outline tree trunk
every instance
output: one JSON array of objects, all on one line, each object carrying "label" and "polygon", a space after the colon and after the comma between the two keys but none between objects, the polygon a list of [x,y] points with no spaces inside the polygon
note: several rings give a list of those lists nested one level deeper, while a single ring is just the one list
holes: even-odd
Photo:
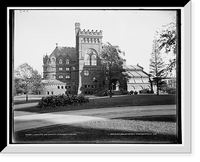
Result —
[{"label": "tree trunk", "polygon": [[26,101],[28,101],[28,93],[26,93]]},{"label": "tree trunk", "polygon": [[159,90],[158,79],[157,82],[157,95],[159,95]]},{"label": "tree trunk", "polygon": [[110,80],[109,87],[109,94],[110,92],[109,96],[112,97],[112,85]]}]

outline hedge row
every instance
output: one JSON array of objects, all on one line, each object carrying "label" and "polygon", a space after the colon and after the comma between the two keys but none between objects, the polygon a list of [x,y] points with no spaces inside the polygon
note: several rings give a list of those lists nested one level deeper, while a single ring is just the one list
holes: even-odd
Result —
[{"label": "hedge row", "polygon": [[64,95],[54,95],[43,97],[39,100],[38,104],[38,108],[52,108],[61,106],[74,105],[87,103],[89,102],[89,98],[82,95],[66,95],[62,94]]}]

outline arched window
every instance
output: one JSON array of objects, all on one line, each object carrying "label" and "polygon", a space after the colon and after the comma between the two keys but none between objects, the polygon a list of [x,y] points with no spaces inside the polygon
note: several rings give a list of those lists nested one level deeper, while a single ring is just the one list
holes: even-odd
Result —
[{"label": "arched window", "polygon": [[69,79],[70,77],[70,75],[68,73],[66,76],[66,79]]},{"label": "arched window", "polygon": [[89,65],[96,66],[97,64],[97,59],[96,52],[92,49],[88,49],[85,55],[85,59],[84,59],[85,61],[85,65]]},{"label": "arched window", "polygon": [[85,56],[85,65],[90,65],[90,56],[91,55],[87,54]]},{"label": "arched window", "polygon": [[97,65],[97,62],[96,55],[91,55],[91,65]]},{"label": "arched window", "polygon": [[60,57],[59,62],[59,64],[62,64],[62,59]]},{"label": "arched window", "polygon": [[51,61],[52,64],[55,64],[55,58],[52,58]]},{"label": "arched window", "polygon": [[62,79],[63,77],[63,75],[59,75],[59,78]]},{"label": "arched window", "polygon": [[66,59],[66,64],[69,64],[69,59]]}]

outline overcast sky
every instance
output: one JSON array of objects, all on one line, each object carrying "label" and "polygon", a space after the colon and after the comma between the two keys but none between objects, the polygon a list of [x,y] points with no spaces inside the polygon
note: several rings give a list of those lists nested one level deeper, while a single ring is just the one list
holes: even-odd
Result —
[{"label": "overcast sky", "polygon": [[162,25],[166,25],[174,20],[176,13],[175,11],[162,10],[89,10],[26,10],[28,11],[15,10],[15,36],[14,40],[15,44],[14,53],[14,66],[16,67],[25,62],[41,73],[42,71],[43,57],[44,53],[50,55],[56,46],[56,42],[60,46],[64,46],[75,47],[75,22],[79,22],[81,25],[81,29],[99,30],[103,30],[103,43],[108,42],[114,45],[118,45],[125,54],[124,58],[127,60],[127,65],[134,65],[138,64],[144,67],[144,71],[149,72],[149,64],[150,54],[152,50],[152,43],[156,30],[162,29]]}]

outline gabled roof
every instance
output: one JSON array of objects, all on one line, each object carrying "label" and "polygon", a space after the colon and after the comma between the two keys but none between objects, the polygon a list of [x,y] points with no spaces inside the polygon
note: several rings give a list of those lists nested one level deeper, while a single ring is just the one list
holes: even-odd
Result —
[{"label": "gabled roof", "polygon": [[128,70],[136,70],[140,71],[144,69],[143,68],[139,66],[135,65],[124,65],[124,68]]},{"label": "gabled roof", "polygon": [[148,78],[149,77],[148,73],[147,73],[143,71],[143,67],[136,65],[124,65],[124,69],[126,70],[129,75],[135,78]]},{"label": "gabled roof", "polygon": [[77,58],[76,52],[76,48],[73,47],[69,47],[57,46],[53,51],[50,56],[50,57],[53,56],[57,57],[60,56],[66,57],[68,56],[73,60],[71,61],[75,61]]}]

